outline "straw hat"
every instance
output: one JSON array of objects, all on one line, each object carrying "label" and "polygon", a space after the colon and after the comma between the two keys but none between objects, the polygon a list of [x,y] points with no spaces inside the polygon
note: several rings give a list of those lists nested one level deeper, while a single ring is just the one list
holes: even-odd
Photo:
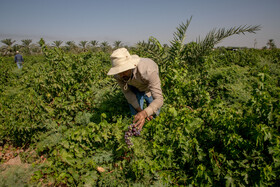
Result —
[{"label": "straw hat", "polygon": [[120,48],[114,51],[113,52],[110,57],[111,59],[112,67],[107,74],[108,75],[113,75],[126,71],[130,69],[134,69],[137,65],[140,60],[140,57],[136,55],[130,55],[127,49],[125,48]]}]

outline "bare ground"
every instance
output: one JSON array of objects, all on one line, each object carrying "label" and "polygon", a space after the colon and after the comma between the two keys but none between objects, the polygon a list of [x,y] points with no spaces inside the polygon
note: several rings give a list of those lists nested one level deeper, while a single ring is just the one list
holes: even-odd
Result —
[{"label": "bare ground", "polygon": [[8,186],[31,186],[28,184],[31,176],[34,169],[31,164],[25,163],[23,163],[19,153],[24,153],[24,150],[19,148],[15,148],[11,146],[7,146],[3,147],[0,146],[0,185],[1,187]]}]

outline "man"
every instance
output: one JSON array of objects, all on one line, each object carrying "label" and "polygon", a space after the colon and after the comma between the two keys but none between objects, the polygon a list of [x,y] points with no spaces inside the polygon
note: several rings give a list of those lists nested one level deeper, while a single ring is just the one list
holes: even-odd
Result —
[{"label": "man", "polygon": [[[135,115],[133,122],[141,130],[145,122],[145,119],[150,120],[152,119],[154,114],[158,115],[160,109],[163,104],[163,96],[161,88],[161,84],[159,76],[158,67],[156,63],[150,59],[146,58],[141,58],[136,55],[130,55],[126,48],[121,48],[114,51],[111,55],[112,68],[109,70],[108,75],[114,75],[114,77],[117,81],[123,92],[129,104],[131,111],[132,115]],[[148,107],[143,110],[144,101],[145,99]]]},{"label": "man", "polygon": [[23,61],[24,63],[22,55],[19,54],[19,51],[16,51],[15,59],[15,63],[17,63],[18,68],[21,69],[22,67]]}]

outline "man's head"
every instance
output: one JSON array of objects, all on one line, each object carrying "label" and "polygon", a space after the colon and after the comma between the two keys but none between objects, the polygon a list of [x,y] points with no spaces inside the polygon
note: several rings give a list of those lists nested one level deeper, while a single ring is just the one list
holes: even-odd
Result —
[{"label": "man's head", "polygon": [[118,74],[123,78],[127,78],[129,73],[129,79],[131,75],[131,70],[135,68],[140,60],[140,58],[136,55],[130,55],[126,48],[120,48],[114,51],[113,52],[110,57],[111,59],[112,67],[107,74],[108,75],[114,75]]},{"label": "man's head", "polygon": [[16,51],[16,54],[19,54],[19,51]]},{"label": "man's head", "polygon": [[132,73],[132,69],[130,69],[123,72],[119,73],[118,74],[122,80],[124,80],[126,83],[131,77]]}]

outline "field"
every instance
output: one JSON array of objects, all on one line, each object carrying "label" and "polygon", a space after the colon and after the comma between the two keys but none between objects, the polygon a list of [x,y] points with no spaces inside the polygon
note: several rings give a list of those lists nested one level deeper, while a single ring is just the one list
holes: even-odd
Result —
[{"label": "field", "polygon": [[[34,55],[24,56],[25,62],[21,70],[17,69],[12,57],[0,57],[0,106],[1,186],[23,185],[38,186],[189,186],[275,186],[279,182],[280,166],[280,50],[241,49],[234,51],[223,48],[212,50],[214,45],[223,38],[239,32],[251,32],[250,28],[231,29],[227,32],[217,31],[201,42],[184,44],[184,38],[188,23],[181,25],[174,34],[174,39],[169,46],[163,46],[154,38],[129,49],[130,53],[153,59],[159,66],[164,98],[164,105],[159,116],[152,121],[146,122],[139,137],[131,137],[134,144],[130,149],[125,143],[124,135],[132,121],[127,103],[115,80],[106,74],[111,66],[109,53],[101,51],[93,52],[89,51],[77,54],[66,52],[59,48],[51,48],[46,46],[42,39],[41,44],[42,55]],[[8,171],[4,163],[18,155],[21,159],[21,164]],[[13,153],[9,158],[6,152]]]}]

